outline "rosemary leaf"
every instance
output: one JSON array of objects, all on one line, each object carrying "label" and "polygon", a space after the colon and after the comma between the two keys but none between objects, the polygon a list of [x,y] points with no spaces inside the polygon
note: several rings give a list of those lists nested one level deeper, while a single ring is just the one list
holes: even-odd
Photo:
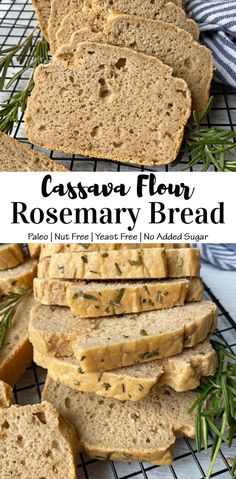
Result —
[{"label": "rosemary leaf", "polygon": [[23,290],[22,292],[16,293],[10,293],[4,297],[1,303],[0,304],[0,351],[3,346],[8,332],[11,326],[11,324],[15,314],[17,305],[21,302],[21,301],[29,292],[29,290]]}]

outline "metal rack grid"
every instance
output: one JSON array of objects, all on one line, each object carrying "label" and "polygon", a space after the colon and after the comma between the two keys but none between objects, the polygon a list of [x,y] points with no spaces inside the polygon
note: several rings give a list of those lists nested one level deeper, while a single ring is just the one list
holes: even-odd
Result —
[{"label": "metal rack grid", "polygon": [[[81,453],[78,458],[78,475],[79,479],[128,479],[132,478],[139,479],[189,479],[191,473],[191,479],[204,479],[206,473],[208,468],[210,456],[210,449],[197,453],[195,441],[186,438],[182,439],[178,439],[175,448],[175,457],[173,465],[169,467],[159,467],[146,463],[138,463],[126,464],[119,462],[102,462],[90,459]],[[33,363],[23,375],[14,388],[15,401],[20,404],[32,403],[40,401],[42,391],[46,375],[45,371]],[[232,351],[236,352],[236,324],[234,320],[207,286],[205,284],[205,297],[215,302],[218,309],[218,332],[222,339],[231,347]],[[212,477],[218,477],[221,479],[229,479],[232,477],[230,473],[230,466],[233,450],[235,454],[236,440],[231,450],[227,449],[226,445],[222,445]],[[213,444],[209,442],[209,447]]]},{"label": "metal rack grid", "polygon": [[[4,47],[16,44],[22,41],[32,30],[36,23],[33,9],[31,4],[31,0],[0,0],[0,45]],[[105,160],[89,159],[80,156],[64,154],[53,151],[42,151],[46,154],[71,170],[76,171],[137,171],[141,170],[150,171],[181,171],[189,158],[184,158],[180,164],[175,166],[144,167]],[[213,83],[212,92],[215,98],[214,106],[210,113],[204,121],[203,125],[233,130],[236,130],[236,90],[217,83]],[[5,99],[23,88],[24,84],[29,76],[29,72],[26,72],[21,79],[17,80],[10,91],[0,93],[0,100]],[[20,140],[34,148],[41,151],[40,149],[29,143],[24,133],[24,115],[21,115],[19,122],[14,131],[14,137]],[[10,72],[10,76],[20,68],[16,61],[14,67]],[[190,170],[195,172],[201,168],[200,163]],[[35,38],[38,38],[40,34],[38,30],[35,33]],[[215,172],[215,167],[211,165],[210,170]],[[233,152],[233,158],[236,159],[236,152]]]}]

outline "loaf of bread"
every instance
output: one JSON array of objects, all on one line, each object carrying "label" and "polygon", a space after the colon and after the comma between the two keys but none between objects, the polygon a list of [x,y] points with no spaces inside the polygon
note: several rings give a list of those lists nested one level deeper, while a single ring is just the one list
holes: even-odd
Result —
[{"label": "loaf of bread", "polygon": [[80,281],[74,281],[51,279],[35,278],[34,283],[34,292],[35,300],[46,305],[52,305],[69,306],[73,314],[84,318],[89,317],[110,316],[114,314],[120,314],[131,313],[168,308],[178,305],[182,305],[186,302],[199,301],[203,300],[203,286],[200,278],[169,280],[144,282],[142,281],[126,283],[127,282],[92,282],[88,283]]},{"label": "loaf of bread", "polygon": [[51,8],[51,0],[32,0],[32,3],[35,9],[37,20],[40,27],[42,33],[44,37],[48,40],[48,30],[47,32]]},{"label": "loaf of bread", "polygon": [[49,376],[56,381],[59,380],[70,388],[85,392],[93,392],[100,396],[107,397],[112,397],[118,400],[127,400],[136,401],[150,394],[152,387],[156,385],[168,385],[178,392],[186,391],[198,387],[201,376],[210,376],[215,373],[216,365],[216,353],[209,342],[206,341],[192,348],[185,349],[182,354],[167,358],[148,362],[101,373],[86,373],[81,371],[76,360],[73,356],[61,358],[54,357],[50,354],[42,354],[35,349],[34,352],[34,361],[40,366],[48,370]]},{"label": "loaf of bread", "polygon": [[37,304],[32,308],[29,329],[30,340],[37,351],[43,354],[50,353],[58,357],[75,355],[79,366],[83,371],[90,372],[104,371],[171,356],[181,353],[184,348],[192,347],[205,340],[210,332],[216,328],[217,307],[210,301],[200,302],[163,310],[135,314],[131,314],[94,319],[81,319],[73,316],[69,309],[55,306],[46,306]]},{"label": "loaf of bread", "polygon": [[[137,2],[137,0],[133,2],[126,2],[118,0],[114,0],[112,8],[113,8],[112,12],[116,11],[130,15],[137,15],[152,20],[157,20],[166,22],[173,24],[189,33],[197,42],[199,38],[199,30],[197,25],[194,21],[187,18],[184,10],[171,2],[167,3],[162,6],[158,6],[153,10],[147,7],[147,2]],[[61,25],[56,34],[56,43],[55,47],[56,51],[62,46],[70,42],[70,39],[74,32],[89,27],[94,32],[102,31],[106,23],[109,11],[105,1],[104,6],[104,10],[99,10],[96,15],[93,11],[84,12],[80,10],[71,10],[62,20]],[[151,7],[151,3],[148,1],[148,6]]]},{"label": "loaf of bread", "polygon": [[71,53],[76,50],[79,43],[83,41],[92,41],[111,44],[116,46],[133,48],[139,52],[154,56],[168,65],[173,69],[173,75],[185,80],[191,92],[192,98],[192,109],[200,113],[205,110],[209,97],[210,87],[213,75],[213,63],[211,51],[207,48],[194,41],[191,35],[184,30],[172,24],[161,21],[149,20],[133,15],[119,15],[115,14],[110,16],[107,24],[106,24],[102,33],[95,33],[91,28],[86,30],[84,29],[79,31],[72,36],[71,43],[61,48],[57,55],[65,59],[70,57]]},{"label": "loaf of bread", "polygon": [[30,257],[35,259],[39,258],[42,245],[43,244],[35,243],[31,243],[27,244],[27,245]]},{"label": "loaf of bread", "polygon": [[[152,248],[156,248],[173,249],[171,248],[181,249],[189,247],[189,243],[72,243],[60,243],[54,244],[52,243],[40,244],[41,251],[40,256],[41,260],[54,254],[62,252],[72,252],[81,251],[85,252],[96,251],[102,251],[113,250],[128,249],[143,248],[141,249]],[[31,243],[30,247],[37,246],[32,244]]]},{"label": "loaf of bread", "polygon": [[60,151],[126,162],[150,165],[164,164],[172,162],[178,154],[182,140],[184,129],[191,112],[191,95],[186,83],[181,79],[172,77],[172,69],[156,58],[139,53],[131,49],[96,43],[84,42],[78,46],[72,67],[60,61],[51,65],[42,65],[37,68],[34,78],[36,84],[28,101],[25,119],[27,135],[31,142],[48,149],[55,149]]},{"label": "loaf of bread", "polygon": [[0,379],[13,386],[27,367],[31,364],[33,357],[32,345],[29,341],[28,328],[30,316],[30,311],[34,303],[34,299],[32,293],[23,298],[16,309],[16,312],[12,320],[3,345],[0,351]]},{"label": "loaf of bread", "polygon": [[87,253],[78,252],[66,253],[59,253],[45,259],[38,264],[38,278],[44,278],[95,280],[103,280],[107,279],[111,280],[138,279],[153,279],[191,277],[198,276],[200,268],[200,254],[198,248],[176,249],[152,248],[148,249],[113,250],[108,252],[100,252],[96,251]]},{"label": "loaf of bread", "polygon": [[12,388],[6,383],[0,380],[0,408],[7,408],[12,404],[13,400],[13,395]]},{"label": "loaf of bread", "polygon": [[24,261],[24,254],[22,248],[19,244],[0,244],[0,271],[1,271],[16,267]]},{"label": "loaf of bread", "polygon": [[0,132],[0,171],[12,172],[25,171],[68,171],[68,170],[54,161],[51,160],[47,157],[27,147],[20,142],[5,134]]},{"label": "loaf of bread", "polygon": [[33,283],[33,279],[36,275],[37,271],[37,261],[33,260],[34,259],[30,259],[25,262],[14,268],[5,270],[0,272],[0,297],[1,297],[11,292],[18,292],[23,289],[27,289],[32,288]]},{"label": "loaf of bread", "polygon": [[151,394],[137,402],[131,401],[121,402],[111,398],[102,398],[93,394],[89,394],[73,390],[59,382],[54,381],[48,377],[43,393],[43,398],[55,405],[61,414],[75,425],[79,433],[83,451],[93,458],[103,459],[120,460],[127,462],[138,461],[145,461],[155,464],[170,464],[173,459],[173,446],[177,436],[185,435],[194,438],[194,415],[189,413],[190,408],[197,398],[197,393],[191,392],[177,393],[165,386],[153,390]]},{"label": "loaf of bread", "polygon": [[38,478],[43,479],[76,479],[76,453],[78,446],[78,440],[75,428],[65,419],[60,416],[53,405],[45,401],[40,404],[27,405],[25,406],[13,405],[8,408],[0,409],[0,447],[1,451],[0,472],[1,479],[7,479],[11,477],[22,479]]}]

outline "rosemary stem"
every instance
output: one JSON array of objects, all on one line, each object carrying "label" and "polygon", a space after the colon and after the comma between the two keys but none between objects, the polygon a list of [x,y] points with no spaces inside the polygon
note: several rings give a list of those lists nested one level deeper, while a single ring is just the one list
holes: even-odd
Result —
[{"label": "rosemary stem", "polygon": [[[208,470],[207,474],[205,477],[205,479],[210,479],[218,454],[222,443],[222,438],[220,437],[218,437],[216,446],[214,452],[213,457],[212,455],[211,463]],[[224,412],[222,419],[221,433],[224,434],[227,424],[227,418],[225,413]]]}]

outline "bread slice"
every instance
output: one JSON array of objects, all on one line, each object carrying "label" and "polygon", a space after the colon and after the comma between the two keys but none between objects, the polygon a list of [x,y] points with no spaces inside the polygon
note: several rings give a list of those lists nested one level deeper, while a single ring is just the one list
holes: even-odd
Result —
[{"label": "bread slice", "polygon": [[51,404],[43,401],[41,404],[37,404],[22,406],[14,405],[6,409],[0,409],[0,446],[1,450],[0,477],[6,479],[12,477],[20,479],[46,478],[57,479],[76,479],[77,476],[76,471],[75,456],[78,442],[76,432],[73,426],[59,415],[55,407]]},{"label": "bread slice", "polygon": [[30,256],[30,257],[35,259],[39,258],[42,245],[39,243],[28,243],[27,245]]},{"label": "bread slice", "polygon": [[31,364],[33,356],[32,347],[31,343],[29,341],[28,328],[31,308],[34,304],[34,299],[32,293],[23,298],[17,307],[16,312],[12,321],[3,345],[0,351],[0,379],[12,385],[16,382],[27,367]]},{"label": "bread slice", "polygon": [[88,394],[73,390],[59,382],[52,381],[48,376],[42,397],[56,406],[60,413],[74,424],[79,432],[82,448],[89,456],[101,459],[121,460],[126,462],[139,461],[146,461],[155,464],[169,464],[173,461],[172,448],[178,436],[185,435],[194,438],[194,415],[188,412],[197,397],[197,393],[190,392],[178,393],[167,387],[158,388],[153,390],[150,396],[144,398],[137,402],[128,401],[122,402],[109,398],[101,398],[92,393]]},{"label": "bread slice", "polygon": [[203,299],[203,286],[200,278],[169,280],[144,282],[142,281],[126,283],[114,282],[107,283],[101,282],[92,282],[88,283],[80,281],[70,281],[53,279],[35,278],[34,283],[34,295],[36,300],[42,304],[53,305],[69,306],[73,314],[83,318],[89,317],[110,316],[116,314],[122,314],[139,312],[159,309],[170,308],[177,305],[182,305],[186,302],[199,301]]},{"label": "bread slice", "polygon": [[12,172],[25,171],[68,171],[68,170],[54,161],[51,160],[47,157],[27,147],[17,140],[16,140],[5,134],[0,132],[0,171]]},{"label": "bread slice", "polygon": [[[152,248],[156,248],[173,249],[171,248],[181,249],[189,247],[189,243],[80,243],[82,244],[76,243],[73,244],[69,243],[58,243],[56,244],[50,243],[46,244],[41,244],[41,249],[40,258],[41,260],[54,254],[62,252],[77,252],[84,251],[82,252],[100,251],[128,249],[143,248],[141,249]],[[30,245],[31,247],[36,245]]]},{"label": "bread slice", "polygon": [[149,20],[133,15],[120,15],[114,14],[109,17],[102,33],[95,33],[91,28],[86,30],[80,30],[72,36],[71,44],[59,50],[58,55],[65,59],[67,55],[71,55],[71,52],[75,51],[79,43],[83,41],[92,41],[111,44],[116,46],[133,48],[139,52],[154,56],[168,65],[173,69],[173,75],[185,80],[191,92],[192,98],[192,109],[200,113],[205,109],[209,98],[209,94],[213,73],[213,62],[212,55],[210,50],[194,41],[191,35],[187,32],[170,23],[153,20]]},{"label": "bread slice", "polygon": [[32,288],[33,283],[33,279],[37,273],[37,261],[32,259],[28,259],[28,260],[18,266],[14,268],[5,270],[0,272],[0,297],[1,297],[11,292],[18,292],[23,289],[27,289]]},{"label": "bread slice", "polygon": [[0,244],[0,271],[15,267],[24,262],[24,254],[22,248],[19,244]]},{"label": "bread slice", "polygon": [[[197,24],[192,20],[188,19],[184,10],[171,2],[167,3],[161,7],[158,5],[154,10],[150,9],[150,2],[137,2],[137,0],[133,2],[125,2],[122,0],[113,0],[112,11],[133,15],[141,16],[150,20],[159,20],[173,24],[189,33],[197,42],[199,38],[199,30]],[[109,15],[109,8],[105,1],[103,3],[104,9],[98,11],[97,14],[93,13],[84,12],[80,10],[71,10],[62,20],[61,25],[56,34],[56,50],[70,42],[72,35],[79,30],[90,27],[89,28],[94,32],[102,31]],[[148,3],[149,8],[146,8]]]},{"label": "bread slice", "polygon": [[35,86],[27,104],[26,119],[26,132],[31,141],[44,148],[114,160],[124,162],[151,165],[171,163],[178,154],[182,140],[185,126],[191,113],[191,95],[186,83],[181,79],[172,77],[172,69],[153,57],[142,54],[128,48],[122,48],[109,45],[84,42],[79,45],[74,58],[74,63],[70,66],[60,61],[51,65],[42,65],[37,68],[34,78]]},{"label": "bread slice", "polygon": [[70,279],[92,280],[119,279],[119,280],[130,279],[154,279],[186,277],[190,276],[193,277],[199,275],[200,263],[200,254],[198,248],[176,249],[171,249],[167,250],[161,249],[151,248],[149,249],[118,250],[106,252],[100,252],[96,251],[87,253],[78,252],[66,253],[58,253],[49,258],[46,258],[38,264],[38,278],[45,278]]},{"label": "bread slice", "polygon": [[150,390],[156,385],[168,385],[177,391],[181,392],[196,388],[199,384],[201,376],[210,376],[215,373],[216,365],[216,353],[209,342],[206,341],[192,348],[185,349],[182,354],[168,358],[148,362],[101,373],[81,373],[76,360],[73,356],[71,357],[58,358],[48,354],[42,354],[34,349],[34,360],[40,366],[48,370],[49,376],[56,381],[58,380],[68,386],[79,391],[88,392],[93,392],[100,396],[107,397],[112,397],[118,400],[129,400],[136,401],[150,394]]},{"label": "bread slice", "polygon": [[58,357],[75,355],[79,366],[83,371],[90,372],[104,371],[171,356],[181,353],[184,348],[192,347],[205,340],[210,332],[216,328],[217,308],[211,301],[202,301],[202,302],[180,306],[170,309],[134,314],[95,319],[81,319],[73,316],[69,309],[55,306],[45,306],[37,304],[32,308],[29,329],[30,340],[37,351],[45,355],[49,352]]},{"label": "bread slice", "polygon": [[51,0],[32,0],[32,3],[35,9],[37,20],[40,27],[42,33],[44,37],[48,40],[48,33],[47,31],[51,8]]},{"label": "bread slice", "polygon": [[61,24],[62,20],[71,10],[75,9],[81,12],[88,9],[90,1],[88,0],[51,0],[51,8],[49,20],[48,25],[48,34],[50,46],[50,50],[53,55],[56,50],[57,46],[56,39],[56,34]]},{"label": "bread slice", "polygon": [[13,394],[12,389],[9,385],[4,382],[0,380],[0,409],[3,408],[7,408],[12,404],[13,400]]}]

